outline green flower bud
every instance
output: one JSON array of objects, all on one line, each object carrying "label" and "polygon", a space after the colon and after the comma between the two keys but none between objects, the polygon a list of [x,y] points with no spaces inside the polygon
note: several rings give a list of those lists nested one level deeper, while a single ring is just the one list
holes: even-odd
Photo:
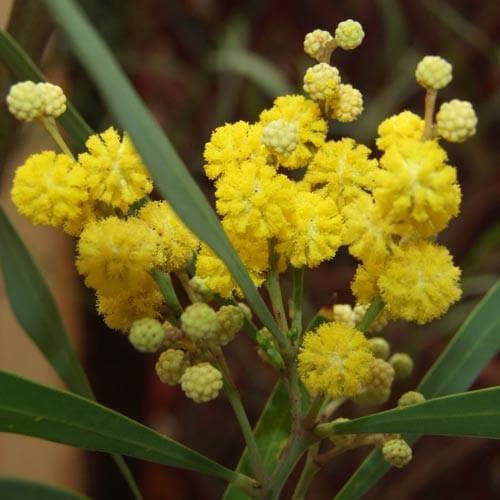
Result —
[{"label": "green flower bud", "polygon": [[162,383],[165,383],[169,385],[174,385],[178,384],[184,372],[190,365],[189,360],[184,351],[177,349],[168,349],[161,354],[155,366],[156,372]]},{"label": "green flower bud", "polygon": [[362,43],[364,36],[364,32],[362,26],[359,22],[349,19],[339,23],[335,31],[335,40],[338,46],[345,50],[351,50],[357,47]]},{"label": "green flower bud", "polygon": [[400,379],[408,377],[412,373],[414,366],[413,361],[409,355],[405,353],[395,353],[390,357],[389,362],[394,369],[395,373],[395,378]]},{"label": "green flower bud", "polygon": [[452,78],[452,65],[440,56],[425,56],[418,64],[416,68],[415,75],[417,81],[423,88],[436,90],[441,89],[448,85]]},{"label": "green flower bud", "polygon": [[129,341],[138,351],[145,352],[155,352],[162,346],[166,333],[161,323],[155,319],[149,318],[144,318],[134,322],[131,327],[129,333]]},{"label": "green flower bud", "polygon": [[216,312],[218,321],[218,327],[215,333],[215,341],[218,345],[223,346],[229,343],[241,329],[244,323],[244,318],[245,318],[243,310],[239,306],[227,305],[222,307]]},{"label": "green flower bud", "polygon": [[195,341],[197,341],[212,338],[218,327],[218,321],[216,313],[209,305],[200,302],[191,305],[187,307],[181,316],[181,324],[182,328],[188,337]]},{"label": "green flower bud", "polygon": [[36,83],[29,81],[24,81],[12,85],[7,96],[7,102],[9,111],[16,119],[29,122],[43,114],[44,99],[39,90]]},{"label": "green flower bud", "polygon": [[380,359],[385,360],[389,357],[390,351],[390,346],[388,342],[384,338],[380,337],[374,337],[369,339],[370,349],[375,357]]},{"label": "green flower bud", "polygon": [[426,399],[422,393],[414,391],[408,391],[401,396],[398,401],[397,406],[399,407],[403,407],[421,403],[425,401]]},{"label": "green flower bud", "polygon": [[186,396],[197,403],[206,402],[214,399],[218,396],[219,392],[223,385],[222,373],[216,368],[208,362],[204,362],[190,367],[185,370],[180,380],[181,386]]},{"label": "green flower bud", "polygon": [[393,439],[385,442],[382,448],[382,453],[386,461],[391,465],[398,468],[401,468],[406,465],[411,461],[412,457],[412,450],[410,446],[404,440],[400,439]]}]

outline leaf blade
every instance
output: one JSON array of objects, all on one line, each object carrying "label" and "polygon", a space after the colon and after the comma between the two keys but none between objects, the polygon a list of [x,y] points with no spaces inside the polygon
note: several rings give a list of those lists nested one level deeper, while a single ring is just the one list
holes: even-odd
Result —
[{"label": "leaf blade", "polygon": [[12,477],[0,477],[0,498],[22,500],[90,500],[90,498],[77,492],[50,485],[24,479]]}]

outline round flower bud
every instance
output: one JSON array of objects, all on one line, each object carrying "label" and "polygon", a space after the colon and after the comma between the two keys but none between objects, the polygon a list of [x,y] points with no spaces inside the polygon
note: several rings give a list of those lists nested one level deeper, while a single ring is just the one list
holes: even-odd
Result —
[{"label": "round flower bud", "polygon": [[189,284],[192,290],[199,295],[205,299],[209,299],[213,296],[212,292],[206,283],[205,279],[195,275],[190,279]]},{"label": "round flower bud", "polygon": [[185,370],[180,380],[182,389],[187,397],[198,403],[205,402],[215,399],[218,395],[223,384],[222,373],[216,368],[208,362],[204,362],[190,367]]},{"label": "round flower bud", "polygon": [[179,349],[168,349],[161,354],[155,366],[156,372],[162,383],[165,383],[169,385],[174,385],[178,384],[184,372],[189,366],[190,364],[185,352]]},{"label": "round flower bud", "polygon": [[181,316],[181,324],[182,328],[188,337],[195,341],[205,339],[213,336],[218,326],[218,322],[216,313],[209,305],[200,302],[191,305],[187,307]]},{"label": "round flower bud", "polygon": [[304,41],[304,52],[319,62],[329,62],[332,52],[336,46],[335,40],[329,32],[323,30],[318,29],[306,34]]},{"label": "round flower bud", "polygon": [[[374,333],[379,332],[387,325],[388,321],[388,317],[384,310],[382,311],[371,324],[368,329],[366,333]],[[358,304],[353,308],[354,320],[357,325],[366,313],[369,307],[367,304]]]},{"label": "round flower bud", "polygon": [[217,344],[222,346],[228,344],[241,329],[243,325],[245,316],[243,311],[239,306],[229,305],[222,306],[216,313],[218,321],[218,327],[215,333],[215,340]]},{"label": "round flower bud", "polygon": [[406,465],[411,461],[412,457],[412,451],[410,446],[404,440],[400,439],[392,439],[385,442],[382,448],[382,453],[386,461],[391,465],[395,467],[400,468]]},{"label": "round flower bud", "polygon": [[445,88],[452,79],[452,65],[440,56],[425,56],[418,64],[416,68],[415,75],[417,81],[423,88],[435,90]]},{"label": "round flower bud", "polygon": [[346,50],[350,50],[354,49],[359,46],[362,42],[364,37],[364,32],[362,26],[359,22],[349,19],[339,23],[335,31],[335,40],[338,46]]},{"label": "round flower bud", "polygon": [[341,122],[351,122],[357,119],[363,111],[363,97],[360,91],[348,84],[339,84],[336,92],[332,99],[328,102],[331,109],[331,117]]},{"label": "round flower bud", "polygon": [[326,63],[320,63],[307,69],[304,78],[304,82],[303,89],[315,100],[327,100],[333,98],[337,87],[340,83],[340,75],[338,69]]},{"label": "round flower bud", "polygon": [[262,134],[262,143],[268,147],[272,151],[278,154],[291,154],[296,149],[298,142],[298,129],[297,124],[281,119],[270,121],[270,123],[264,127]]},{"label": "round flower bud", "polygon": [[446,102],[441,105],[439,111],[436,116],[436,128],[438,135],[450,142],[462,142],[474,135],[476,131],[477,117],[471,102],[454,99],[452,101]]},{"label": "round flower bud", "polygon": [[333,313],[333,321],[337,321],[343,324],[352,328],[355,326],[354,315],[351,305],[347,304],[335,304],[332,309]]},{"label": "round flower bud", "polygon": [[395,378],[399,379],[407,377],[412,373],[414,365],[412,358],[408,354],[404,353],[395,353],[390,357],[389,362],[394,369],[395,374]]},{"label": "round flower bud", "polygon": [[36,83],[29,81],[25,81],[12,85],[7,96],[7,102],[9,111],[16,119],[24,121],[31,121],[41,115],[43,111],[44,101],[43,97],[40,93]]},{"label": "round flower bud", "polygon": [[63,114],[66,110],[66,105],[67,99],[61,87],[45,82],[36,84],[38,91],[43,99],[43,115],[56,118]]},{"label": "round flower bud", "polygon": [[251,321],[252,317],[252,312],[249,306],[246,304],[242,302],[239,302],[238,305],[243,312],[245,317],[248,321]]},{"label": "round flower bud", "polygon": [[425,397],[422,393],[414,391],[408,391],[401,396],[398,401],[397,406],[399,407],[403,407],[421,403],[425,401]]},{"label": "round flower bud", "polygon": [[152,318],[144,318],[134,322],[131,327],[129,333],[129,341],[134,347],[136,349],[141,352],[155,352],[160,348],[165,338],[166,334],[165,330],[160,322]]},{"label": "round flower bud", "polygon": [[390,346],[388,342],[384,338],[380,337],[374,337],[369,339],[370,349],[375,357],[380,359],[385,360],[389,357],[390,351]]},{"label": "round flower bud", "polygon": [[390,396],[391,392],[390,388],[375,388],[368,387],[364,391],[352,398],[351,398],[354,403],[360,406],[375,406],[380,405],[388,401]]},{"label": "round flower bud", "polygon": [[372,362],[370,369],[370,377],[368,381],[367,386],[371,388],[378,389],[390,388],[394,380],[395,374],[395,369],[387,362],[379,358],[375,358]]}]

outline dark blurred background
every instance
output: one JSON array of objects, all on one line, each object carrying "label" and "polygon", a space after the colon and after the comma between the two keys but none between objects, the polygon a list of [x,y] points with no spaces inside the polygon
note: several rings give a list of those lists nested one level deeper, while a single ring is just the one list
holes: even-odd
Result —
[{"label": "dark blurred background", "polygon": [[[350,18],[361,21],[366,35],[363,44],[354,51],[335,51],[332,63],[340,68],[342,79],[363,91],[366,111],[356,123],[333,126],[331,137],[348,135],[372,147],[379,121],[405,108],[423,114],[423,93],[414,80],[415,65],[424,54],[439,54],[453,63],[453,82],[438,95],[439,102],[455,98],[471,100],[479,117],[478,134],[462,145],[445,144],[452,165],[456,165],[463,192],[462,213],[438,239],[449,247],[463,271],[463,300],[443,319],[423,328],[400,323],[386,329],[394,351],[410,352],[418,367],[410,379],[396,383],[390,407],[404,391],[413,389],[474,305],[500,276],[500,151],[498,147],[500,104],[500,3],[496,1],[395,0],[307,1],[254,0],[243,2],[140,0],[81,0],[82,6],[116,55],[140,93],[209,197],[212,189],[202,173],[202,150],[214,127],[240,119],[254,121],[278,94],[300,92],[305,68],[314,63],[302,52],[304,34],[317,28],[333,31],[338,22]],[[135,353],[122,335],[107,330],[95,313],[93,295],[76,284],[84,308],[72,312],[86,325],[82,339],[86,366],[99,401],[170,435],[233,468],[244,444],[227,403],[222,399],[198,406],[186,399],[178,389],[161,385],[154,374],[154,357]],[[500,450],[494,440],[423,438],[415,447],[413,462],[403,470],[391,470],[365,498],[370,499],[500,499]],[[60,35],[53,35],[53,26],[39,1],[17,1],[10,28],[53,81],[59,82],[82,115],[95,130],[102,130],[114,121]],[[147,500],[216,499],[222,495],[223,483],[159,465],[131,462]],[[252,422],[256,420],[274,382],[274,374],[257,358],[254,347],[242,336],[228,347],[228,356]],[[326,304],[352,302],[349,286],[356,264],[344,251],[332,262],[306,273],[307,314]],[[106,455],[87,454],[86,490],[95,499],[130,498],[122,480]],[[331,499],[367,453],[363,449],[337,458],[314,479],[309,500]],[[12,144],[19,139],[19,130],[5,125],[8,119],[3,108],[4,125],[0,137],[0,151],[4,159],[12,153]],[[500,381],[500,364],[497,358],[484,370],[475,387],[495,385]],[[346,405],[341,415],[351,417],[360,413],[355,406]],[[11,176],[5,169],[0,179],[6,191]],[[7,72],[1,72],[2,80],[8,82]]]}]

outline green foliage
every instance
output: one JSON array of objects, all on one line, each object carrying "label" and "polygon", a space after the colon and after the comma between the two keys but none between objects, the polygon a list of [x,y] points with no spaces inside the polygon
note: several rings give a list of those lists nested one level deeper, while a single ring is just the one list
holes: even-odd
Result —
[{"label": "green foliage", "polygon": [[90,500],[88,497],[72,491],[36,482],[18,478],[4,477],[0,477],[0,498],[6,499],[27,500]]}]

